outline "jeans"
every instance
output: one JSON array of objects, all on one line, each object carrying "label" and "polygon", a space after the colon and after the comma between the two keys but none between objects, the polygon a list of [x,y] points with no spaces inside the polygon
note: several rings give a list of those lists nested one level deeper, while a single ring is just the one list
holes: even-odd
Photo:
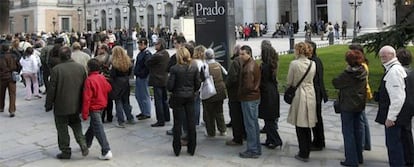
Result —
[{"label": "jeans", "polygon": [[168,102],[167,91],[165,87],[155,87],[154,85],[154,95],[156,114],[157,122],[160,123],[164,123],[170,121],[170,116]]},{"label": "jeans", "polygon": [[92,143],[94,136],[95,136],[99,143],[101,147],[101,155],[106,155],[106,154],[110,149],[109,144],[107,140],[103,125],[101,118],[102,112],[102,110],[98,111],[91,111],[89,112],[90,118],[90,125],[85,134],[86,142],[86,143],[89,148],[92,144]]},{"label": "jeans", "polygon": [[404,152],[403,146],[401,138],[401,132],[403,127],[402,127],[398,125],[395,125],[391,127],[385,127],[385,130],[386,144],[388,152],[389,164],[391,167],[396,166],[403,166],[405,165]]},{"label": "jeans", "polygon": [[259,155],[261,154],[260,133],[260,131],[258,121],[258,106],[260,102],[260,100],[255,100],[251,101],[241,101],[241,105],[243,116],[243,120],[245,127],[247,139],[247,148],[246,152],[248,152]]},{"label": "jeans", "polygon": [[243,115],[240,101],[233,101],[229,100],[228,103],[230,115],[232,123],[233,139],[234,142],[239,143],[243,143],[243,139],[246,135],[243,119]]},{"label": "jeans", "polygon": [[140,110],[142,115],[149,116],[151,116],[151,100],[149,90],[148,81],[148,77],[144,78],[142,78],[136,77],[136,81],[135,94],[136,99],[139,105]]},{"label": "jeans", "polygon": [[361,128],[361,124],[360,120],[362,112],[355,112],[343,111],[345,112],[341,112],[342,130],[343,137],[344,141],[345,156],[345,160],[346,164],[358,166],[358,162],[363,162],[362,147],[362,142],[361,135],[362,137]]},{"label": "jeans", "polygon": [[404,149],[404,157],[406,165],[407,166],[413,166],[414,162],[414,148],[412,130],[412,126],[410,122],[406,127],[405,125],[402,129],[401,135],[403,147]]},{"label": "jeans", "polygon": [[362,143],[362,148],[366,150],[371,150],[371,144],[370,133],[369,126],[365,111],[362,111],[360,119],[361,126],[362,138],[361,137]]},{"label": "jeans", "polygon": [[[174,120],[173,127],[173,144],[174,153],[178,156],[181,150],[181,142],[182,122],[186,122],[188,126],[188,134],[187,138],[188,142],[187,146],[188,151],[190,154],[194,154],[196,147],[196,134],[194,116],[194,99],[192,98],[185,98],[175,97],[173,111],[173,116]],[[185,120],[184,118],[182,115],[185,115]]]},{"label": "jeans", "polygon": [[195,124],[198,125],[199,125],[200,121],[200,115],[201,111],[200,113],[201,107],[200,109],[201,103],[201,99],[199,95],[200,94],[196,95],[194,103],[195,119]]},{"label": "jeans", "polygon": [[115,100],[116,110],[116,114],[118,121],[118,123],[125,123],[124,112],[128,120],[133,120],[133,117],[131,113],[132,108],[130,105],[129,96],[129,92],[128,92],[124,94],[126,95],[122,95],[121,99],[117,99]]}]

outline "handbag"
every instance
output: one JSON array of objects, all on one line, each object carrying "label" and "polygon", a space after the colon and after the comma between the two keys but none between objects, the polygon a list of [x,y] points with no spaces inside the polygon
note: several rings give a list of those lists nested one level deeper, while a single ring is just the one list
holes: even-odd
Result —
[{"label": "handbag", "polygon": [[12,73],[12,80],[15,82],[20,82],[21,81],[21,77],[19,73],[20,72],[14,71]]},{"label": "handbag", "polygon": [[340,109],[340,105],[339,100],[335,100],[333,103],[333,105],[335,113],[339,114],[340,113],[341,113]]},{"label": "handbag", "polygon": [[206,78],[202,85],[202,87],[200,93],[200,98],[203,100],[207,99],[217,94],[214,83],[214,81],[211,75],[210,76]]},{"label": "handbag", "polygon": [[312,62],[311,62],[307,69],[307,70],[301,79],[296,86],[291,86],[287,88],[284,94],[284,100],[287,104],[291,104],[295,95],[296,90],[297,88],[301,83],[307,75],[309,72],[312,65]]}]

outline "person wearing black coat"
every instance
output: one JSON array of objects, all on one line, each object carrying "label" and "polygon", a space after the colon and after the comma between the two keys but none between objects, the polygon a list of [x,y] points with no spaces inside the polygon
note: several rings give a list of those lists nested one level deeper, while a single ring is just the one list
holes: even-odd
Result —
[{"label": "person wearing black coat", "polygon": [[170,116],[168,102],[167,91],[166,87],[168,79],[168,65],[170,58],[169,54],[165,48],[165,41],[159,38],[155,45],[155,49],[158,51],[146,61],[146,64],[149,69],[149,86],[153,86],[157,122],[151,125],[153,127],[160,127],[164,126],[166,122],[170,121]]},{"label": "person wearing black coat", "polygon": [[131,113],[132,109],[129,98],[130,92],[129,77],[132,72],[132,64],[130,59],[123,48],[119,46],[115,46],[113,49],[112,60],[112,67],[110,71],[110,81],[112,88],[110,95],[111,99],[115,100],[116,115],[118,123],[117,127],[121,128],[125,128],[125,120],[124,113],[127,119],[127,124],[135,124],[134,118]]},{"label": "person wearing black coat", "polygon": [[316,45],[315,43],[311,41],[307,41],[307,43],[311,45],[313,49],[313,54],[311,58],[315,63],[316,65],[316,73],[314,79],[314,86],[316,98],[316,104],[317,122],[314,128],[312,128],[313,138],[312,144],[311,147],[311,151],[317,151],[321,150],[325,147],[325,143],[324,128],[322,116],[322,99],[325,104],[328,100],[328,97],[326,91],[323,78],[324,76],[324,70],[322,62],[316,53]]},{"label": "person wearing black coat", "polygon": [[277,131],[278,127],[278,119],[280,116],[280,105],[277,79],[276,79],[278,60],[278,55],[275,50],[271,45],[269,41],[266,40],[262,42],[262,52],[261,54],[263,63],[261,65],[261,75],[260,90],[261,94],[259,108],[259,117],[265,121],[264,129],[266,133],[266,142],[261,144],[270,149],[273,149],[279,146],[282,146],[283,143]]},{"label": "person wearing black coat", "polygon": [[[188,132],[187,137],[188,142],[187,147],[187,151],[190,155],[194,155],[196,144],[195,115],[194,117],[194,101],[196,93],[200,88],[201,81],[200,78],[200,74],[196,66],[191,66],[191,56],[189,52],[186,48],[182,47],[177,50],[177,64],[171,67],[170,74],[168,81],[167,88],[171,92],[169,104],[173,110],[174,123],[173,126],[173,149],[176,156],[179,156],[181,149],[181,139],[182,125],[184,121],[187,123]],[[184,114],[186,115],[185,119],[181,116]]]},{"label": "person wearing black coat", "polygon": [[345,58],[348,64],[346,68],[339,76],[335,77],[332,81],[333,86],[337,89],[339,89],[338,106],[340,113],[342,127],[342,131],[344,143],[345,160],[340,162],[341,165],[346,166],[357,166],[363,162],[362,145],[362,133],[360,120],[362,112],[365,108],[366,100],[366,92],[367,72],[362,65],[364,58],[363,54],[359,51],[355,50],[351,50],[346,53]]}]

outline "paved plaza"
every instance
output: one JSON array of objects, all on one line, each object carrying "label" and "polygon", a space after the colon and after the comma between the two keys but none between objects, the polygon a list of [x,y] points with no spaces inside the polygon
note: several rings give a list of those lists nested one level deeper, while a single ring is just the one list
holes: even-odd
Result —
[{"label": "paved plaza", "polygon": [[[59,152],[57,144],[57,135],[52,112],[44,112],[44,105],[45,97],[39,100],[25,101],[23,84],[17,83],[17,109],[15,118],[9,118],[8,112],[0,113],[0,167],[12,167],[16,166],[33,167],[77,167],[81,166],[98,167],[173,166],[210,166],[214,167],[229,166],[316,166],[331,167],[340,166],[339,162],[344,159],[343,136],[342,138],[340,115],[333,113],[332,100],[322,105],[326,140],[326,147],[323,151],[311,152],[310,161],[306,163],[296,160],[293,156],[299,151],[294,127],[286,122],[289,106],[281,100],[279,127],[279,132],[283,141],[283,147],[272,150],[262,147],[262,156],[257,159],[241,159],[238,154],[246,149],[246,143],[242,146],[226,146],[225,141],[232,138],[231,128],[227,129],[227,136],[218,136],[214,138],[208,138],[204,136],[205,126],[197,126],[197,147],[194,157],[187,154],[184,146],[179,157],[174,156],[172,146],[172,136],[166,135],[166,131],[172,128],[172,122],[167,123],[165,127],[153,128],[149,125],[155,122],[155,112],[153,107],[151,119],[140,121],[134,125],[129,125],[125,128],[115,128],[116,117],[113,123],[104,124],[109,143],[114,156],[112,160],[106,161],[98,160],[101,148],[95,139],[87,157],[82,157],[79,147],[74,140],[71,130],[72,160],[59,160],[54,157]],[[388,166],[383,126],[373,122],[378,108],[374,105],[367,105],[366,110],[371,129],[372,151],[364,151],[364,166],[370,166],[375,167]],[[271,39],[277,50],[283,50],[289,47],[287,38],[281,40]],[[261,39],[252,39],[248,42],[238,41],[239,43],[252,45],[254,53],[259,53]],[[138,105],[132,93],[130,99],[134,115],[140,114]],[[224,102],[224,112],[226,124],[229,120],[227,101]],[[88,121],[82,123],[84,132],[89,125]],[[261,134],[261,141],[265,141],[265,134]],[[260,125],[265,124],[260,119]],[[328,41],[318,41],[322,43]],[[5,110],[8,111],[7,104]]]}]

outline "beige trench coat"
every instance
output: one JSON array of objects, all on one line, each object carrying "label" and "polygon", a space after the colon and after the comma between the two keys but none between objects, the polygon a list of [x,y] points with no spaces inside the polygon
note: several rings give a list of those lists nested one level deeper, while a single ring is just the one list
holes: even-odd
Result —
[{"label": "beige trench coat", "polygon": [[316,64],[304,56],[298,56],[298,58],[290,63],[289,68],[287,80],[287,86],[292,86],[290,85],[296,86],[305,73],[310,63],[312,63],[312,66],[309,72],[297,89],[291,105],[289,111],[287,122],[295,126],[307,128],[311,128],[314,127],[317,121],[316,110],[316,99],[314,87],[313,83],[313,79],[315,75],[316,69]]}]

